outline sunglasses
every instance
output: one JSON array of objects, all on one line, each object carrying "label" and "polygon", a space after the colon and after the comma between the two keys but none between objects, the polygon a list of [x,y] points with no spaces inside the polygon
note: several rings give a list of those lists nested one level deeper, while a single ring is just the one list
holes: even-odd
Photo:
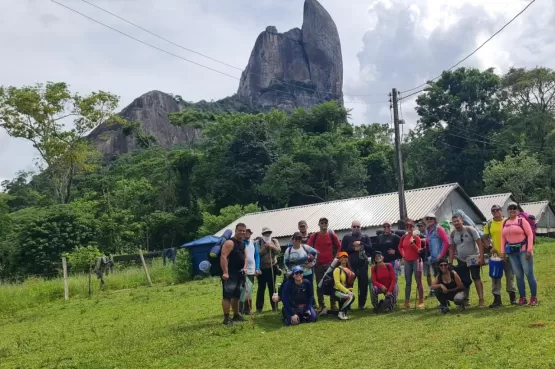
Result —
[{"label": "sunglasses", "polygon": [[500,210],[502,209],[495,208],[496,209],[491,209],[492,214],[493,213],[502,211]]},{"label": "sunglasses", "polygon": [[302,240],[302,237],[295,237],[294,240],[298,241]]},{"label": "sunglasses", "polygon": [[326,225],[329,223],[327,222],[321,222],[318,224],[322,225]]},{"label": "sunglasses", "polygon": [[517,207],[513,206],[509,207],[508,206],[508,210],[517,210]]},{"label": "sunglasses", "polygon": [[295,273],[293,274],[295,275],[303,275],[303,272],[297,272]]},{"label": "sunglasses", "polygon": [[448,266],[448,264],[444,263],[443,263],[439,265],[440,268],[444,268]]},{"label": "sunglasses", "polygon": [[362,227],[360,226],[352,226],[352,228],[358,229]]},{"label": "sunglasses", "polygon": [[384,228],[391,228],[391,225],[384,225]]},{"label": "sunglasses", "polygon": [[424,219],[428,221],[429,220],[435,220],[435,218],[427,217]]}]

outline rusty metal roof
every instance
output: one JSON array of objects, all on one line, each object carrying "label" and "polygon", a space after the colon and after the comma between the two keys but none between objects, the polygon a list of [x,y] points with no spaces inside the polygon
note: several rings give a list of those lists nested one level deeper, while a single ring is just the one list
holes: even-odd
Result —
[{"label": "rusty metal roof", "polygon": [[[298,220],[306,220],[311,233],[318,230],[318,220],[322,217],[326,217],[330,220],[329,227],[336,231],[350,229],[352,220],[356,219],[360,221],[362,228],[381,226],[386,220],[395,223],[399,220],[399,207],[398,192],[327,202],[253,213],[243,216],[219,231],[216,235],[221,235],[225,229],[234,229],[236,224],[240,222],[244,223],[257,235],[263,227],[270,226],[273,232],[273,237],[282,237],[291,236],[297,229]],[[405,191],[408,216],[413,219],[420,219],[430,212],[436,211],[452,191],[459,191],[479,213],[480,211],[457,183],[442,185]]]},{"label": "rusty metal roof", "polygon": [[490,214],[492,206],[497,205],[503,207],[509,198],[512,202],[514,199],[512,193],[504,193],[502,194],[497,194],[471,197],[471,199],[481,211],[484,215],[488,216]]}]

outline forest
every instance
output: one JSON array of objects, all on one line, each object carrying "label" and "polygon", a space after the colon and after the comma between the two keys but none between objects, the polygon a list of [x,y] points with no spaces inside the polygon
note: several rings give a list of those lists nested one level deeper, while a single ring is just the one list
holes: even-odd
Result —
[{"label": "forest", "polygon": [[[0,194],[0,278],[9,279],[57,272],[61,255],[68,253],[89,255],[134,253],[137,249],[156,250],[178,246],[197,237],[212,234],[245,213],[395,191],[397,187],[393,137],[388,121],[369,124],[349,123],[349,111],[332,100],[309,110],[299,109],[289,114],[280,111],[241,113],[189,108],[170,116],[171,124],[191,126],[201,130],[201,138],[189,145],[161,148],[152,138],[141,134],[136,122],[125,122],[114,112],[119,102],[117,96],[103,91],[84,96],[73,93],[65,82],[49,83],[32,86],[0,86],[0,126],[11,136],[30,141],[37,151],[37,169],[33,172],[19,172],[15,178],[3,182]],[[519,201],[555,200],[553,171],[555,162],[555,72],[547,68],[532,69],[513,68],[503,75],[496,74],[493,69],[460,68],[443,74],[437,81],[431,82],[417,98],[418,123],[402,142],[406,189],[458,182],[470,196],[511,191]],[[141,148],[107,161],[91,147],[86,136],[94,127],[105,122],[124,125],[126,131],[139,139]]]}]

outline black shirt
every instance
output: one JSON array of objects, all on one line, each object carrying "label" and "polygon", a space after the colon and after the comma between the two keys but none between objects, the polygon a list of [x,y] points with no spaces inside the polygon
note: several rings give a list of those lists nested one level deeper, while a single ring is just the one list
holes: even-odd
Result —
[{"label": "black shirt", "polygon": [[228,273],[240,273],[244,267],[245,257],[245,246],[243,241],[240,241],[234,238],[232,238],[234,245],[232,250],[228,256]]},{"label": "black shirt", "polygon": [[[384,234],[379,237],[378,242],[378,248],[381,252],[384,258],[384,262],[388,262],[390,263],[396,260],[401,258],[398,248],[401,238],[401,237],[394,233]],[[395,250],[395,254],[389,254],[387,250]]]}]

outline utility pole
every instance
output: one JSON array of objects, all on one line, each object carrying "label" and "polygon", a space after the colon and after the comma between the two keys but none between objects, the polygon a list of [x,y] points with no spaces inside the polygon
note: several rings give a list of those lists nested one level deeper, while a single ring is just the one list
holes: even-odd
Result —
[{"label": "utility pole", "polygon": [[405,221],[407,214],[406,204],[404,190],[404,185],[403,164],[401,150],[401,142],[399,122],[398,101],[398,93],[396,88],[393,88],[391,96],[392,100],[393,115],[395,136],[396,161],[397,167],[398,190],[399,202],[399,209],[400,219],[398,228],[401,230],[405,230]]}]

